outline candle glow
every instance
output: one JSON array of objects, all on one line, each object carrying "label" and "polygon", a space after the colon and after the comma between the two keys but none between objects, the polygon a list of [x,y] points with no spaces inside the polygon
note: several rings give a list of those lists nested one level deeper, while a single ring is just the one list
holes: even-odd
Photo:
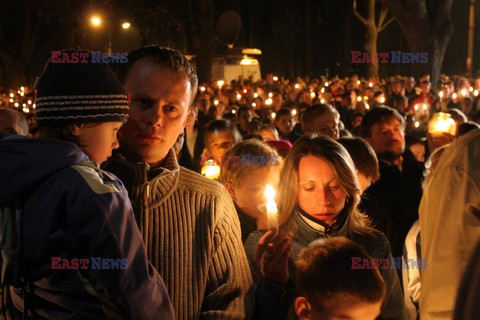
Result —
[{"label": "candle glow", "polygon": [[205,163],[205,167],[204,165],[201,170],[201,174],[209,179],[211,179],[213,180],[218,178],[220,174],[220,166],[219,166],[212,160],[210,160]]},{"label": "candle glow", "polygon": [[444,133],[448,133],[455,136],[456,130],[456,125],[455,121],[451,118],[451,114],[440,112],[434,115],[432,119],[428,125],[428,129],[429,133],[433,136],[440,136]]},{"label": "candle glow", "polygon": [[271,185],[267,184],[265,190],[265,197],[267,198],[266,207],[268,222],[268,228],[270,229],[279,227],[278,226],[278,211],[276,202],[274,201],[275,191],[273,187]]}]

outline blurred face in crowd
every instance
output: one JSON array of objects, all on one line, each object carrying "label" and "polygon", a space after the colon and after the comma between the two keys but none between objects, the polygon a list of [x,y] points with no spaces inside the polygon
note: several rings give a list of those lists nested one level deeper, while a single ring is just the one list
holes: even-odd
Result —
[{"label": "blurred face in crowd", "polygon": [[23,115],[16,110],[8,109],[2,109],[0,112],[0,132],[6,132],[15,135],[22,135],[27,136],[29,133],[28,123],[26,120],[22,119]]},{"label": "blurred face in crowd", "polygon": [[326,135],[330,137],[335,140],[339,139],[339,120],[333,113],[329,113],[322,116],[319,116],[312,120],[314,122],[304,129],[304,133],[316,133]]},{"label": "blurred face in crowd", "polygon": [[[311,304],[305,297],[298,297],[295,302],[295,309],[299,320],[375,320],[380,314],[382,303],[381,301],[374,303],[362,303],[355,299],[338,299],[332,298],[327,301],[319,301],[315,304]],[[319,310],[316,306],[317,305],[323,306],[323,310]]]},{"label": "blurred face in crowd", "polygon": [[281,94],[274,94],[272,98],[272,107],[275,112],[276,112],[282,107],[283,103],[283,98]]},{"label": "blurred face in crowd", "polygon": [[298,192],[297,197],[300,208],[313,217],[326,223],[332,225],[345,205],[347,194],[338,180],[335,172],[331,163],[324,159],[311,155],[301,157],[298,172]]},{"label": "blurred face in crowd", "polygon": [[232,148],[235,143],[234,137],[230,130],[222,130],[208,133],[208,137],[206,146],[205,146],[207,150],[217,163],[221,163],[221,160],[226,153]]},{"label": "blurred face in crowd", "polygon": [[121,148],[129,160],[144,161],[153,166],[159,165],[164,159],[184,129],[192,98],[191,85],[186,75],[182,72],[175,72],[165,71],[147,59],[141,59],[133,64],[128,73],[124,85],[125,90],[131,94],[130,115],[128,122],[121,128],[120,135]]},{"label": "blurred face in crowd", "polygon": [[397,81],[393,83],[392,88],[392,93],[399,95],[403,92],[401,92],[402,90],[402,83],[399,81]]},{"label": "blurred face in crowd", "polygon": [[363,118],[362,116],[356,116],[352,121],[352,126],[353,128],[356,127],[360,126],[362,122]]},{"label": "blurred face in crowd", "polygon": [[251,110],[247,110],[245,111],[243,111],[238,114],[238,124],[240,128],[244,131],[248,131],[249,124],[252,120]]},{"label": "blurred face in crowd", "polygon": [[402,155],[405,149],[404,127],[398,119],[393,117],[375,124],[370,128],[371,132],[370,137],[365,138],[370,144],[380,158],[392,159],[393,160]]},{"label": "blurred face in crowd", "polygon": [[406,81],[405,88],[410,91],[415,87],[415,79],[412,77],[408,77]]},{"label": "blurred face in crowd", "polygon": [[282,132],[287,134],[291,132],[293,129],[293,117],[290,115],[285,115],[278,117],[275,121],[275,123],[278,129]]},{"label": "blurred face in crowd", "polygon": [[266,202],[265,191],[266,184],[270,184],[275,189],[277,189],[279,178],[280,166],[274,166],[270,167],[253,167],[249,168],[241,178],[237,187],[233,187],[233,192],[232,197],[239,208],[248,215],[256,219],[258,219],[263,213],[257,209],[258,207]]},{"label": "blurred face in crowd", "polygon": [[266,141],[273,140],[278,140],[278,135],[272,129],[268,128],[265,128],[259,131],[259,135]]},{"label": "blurred face in crowd", "polygon": [[420,87],[423,94],[425,94],[429,92],[430,92],[431,87],[431,83],[430,81],[425,79],[420,82]]},{"label": "blurred face in crowd", "polygon": [[117,138],[117,134],[123,124],[122,122],[107,122],[99,124],[89,124],[75,125],[71,127],[72,133],[74,135],[78,138],[80,147],[89,158],[99,164],[107,160],[107,158],[111,156],[112,150],[118,148],[119,144]]}]

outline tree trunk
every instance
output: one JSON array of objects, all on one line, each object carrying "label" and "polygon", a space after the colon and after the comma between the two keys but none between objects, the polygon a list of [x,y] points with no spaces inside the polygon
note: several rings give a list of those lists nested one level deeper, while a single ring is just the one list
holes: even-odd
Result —
[{"label": "tree trunk", "polygon": [[[372,60],[373,55],[373,54],[377,53],[377,41],[378,35],[377,28],[374,23],[374,21],[370,21],[366,28],[366,38],[365,49]],[[374,77],[378,76],[378,71],[379,69],[378,62],[374,62],[371,60],[369,64],[367,64],[367,77],[375,76]]]},{"label": "tree trunk", "polygon": [[411,71],[413,75],[418,76],[423,73],[431,74],[432,88],[436,89],[437,83],[440,78],[445,53],[449,40],[453,33],[453,25],[451,17],[451,7],[454,0],[437,0],[427,3],[427,0],[420,0],[403,3],[396,0],[381,0],[384,6],[388,8],[397,21],[407,41],[408,46],[411,51],[415,53],[428,52],[428,63],[411,64]]}]

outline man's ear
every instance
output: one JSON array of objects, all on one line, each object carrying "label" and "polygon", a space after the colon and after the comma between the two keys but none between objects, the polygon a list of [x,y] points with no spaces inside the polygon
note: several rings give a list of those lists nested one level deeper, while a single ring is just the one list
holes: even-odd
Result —
[{"label": "man's ear", "polygon": [[307,298],[300,296],[295,299],[294,304],[295,311],[298,317],[298,319],[303,320],[310,320],[311,318],[311,308],[310,304],[307,299]]},{"label": "man's ear", "polygon": [[189,126],[193,124],[190,122],[193,122],[195,117],[190,117],[191,113],[192,115],[192,110],[193,109],[189,108],[187,114],[185,122],[186,123],[184,124]]},{"label": "man's ear", "polygon": [[191,112],[191,108],[188,108],[188,109],[183,125],[180,132],[178,133],[180,134],[184,132],[187,122],[192,121],[190,120],[189,119],[189,115],[190,115],[192,111]]},{"label": "man's ear", "polygon": [[236,201],[235,194],[235,190],[232,183],[231,182],[227,182],[226,181],[225,186],[227,190],[231,196],[233,201],[235,202]]}]

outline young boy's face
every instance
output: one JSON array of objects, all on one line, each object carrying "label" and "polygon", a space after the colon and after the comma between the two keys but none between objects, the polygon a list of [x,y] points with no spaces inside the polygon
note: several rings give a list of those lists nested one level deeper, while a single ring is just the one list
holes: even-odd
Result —
[{"label": "young boy's face", "polygon": [[124,123],[120,122],[108,122],[104,123],[91,125],[92,124],[88,124],[81,126],[74,126],[73,132],[78,138],[80,142],[82,150],[89,156],[90,160],[94,161],[100,164],[105,161],[111,156],[112,150],[118,148],[119,144],[117,138],[117,133]]},{"label": "young boy's face", "polygon": [[241,210],[253,218],[258,219],[262,213],[258,210],[258,206],[266,202],[265,193],[265,188],[267,184],[269,184],[276,189],[279,181],[279,174],[280,170],[279,166],[273,166],[271,167],[264,167],[248,170],[243,176],[239,182],[238,187],[234,187],[234,198],[236,203]]},{"label": "young boy's face", "polygon": [[325,309],[321,312],[317,310],[315,306],[309,303],[307,299],[303,297],[298,297],[295,302],[295,310],[299,319],[302,320],[375,320],[380,315],[382,303],[381,301],[374,303],[363,303],[341,300],[331,301],[324,305]]},{"label": "young boy's face", "polygon": [[223,130],[209,133],[206,146],[207,150],[217,163],[221,163],[223,156],[234,146],[235,142],[233,135],[230,130]]},{"label": "young boy's face", "polygon": [[293,129],[293,117],[290,115],[284,115],[275,120],[275,123],[279,130],[284,133],[290,133]]}]

